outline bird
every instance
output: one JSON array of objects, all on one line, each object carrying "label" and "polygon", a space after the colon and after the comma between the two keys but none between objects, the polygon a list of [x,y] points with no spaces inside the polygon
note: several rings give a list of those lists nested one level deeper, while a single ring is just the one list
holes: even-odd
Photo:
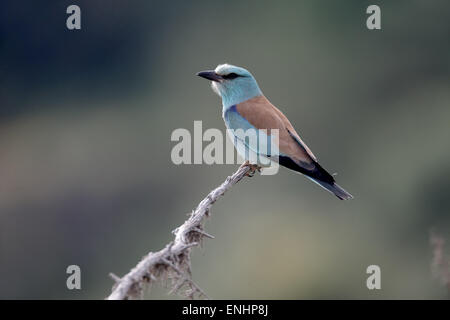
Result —
[{"label": "bird", "polygon": [[[343,201],[354,197],[337,184],[333,176],[324,169],[318,162],[317,158],[303,141],[286,116],[265,97],[253,75],[245,68],[225,63],[218,65],[215,69],[198,72],[197,76],[210,80],[213,91],[221,97],[222,103],[222,115],[228,132],[234,132],[238,129],[266,130],[265,133],[270,136],[273,129],[278,129],[278,156],[277,162],[282,166],[302,174]],[[258,163],[251,163],[249,159],[249,150],[261,157],[271,158],[269,150],[256,147],[238,135],[233,134],[232,140],[238,152],[246,161],[243,165],[249,165],[253,172],[262,168]]]}]

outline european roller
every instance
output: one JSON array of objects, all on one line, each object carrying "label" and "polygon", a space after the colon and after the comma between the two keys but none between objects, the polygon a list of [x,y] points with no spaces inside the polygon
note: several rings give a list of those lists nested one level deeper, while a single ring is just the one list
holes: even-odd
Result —
[{"label": "european roller", "polygon": [[[336,183],[334,177],[325,170],[318,162],[317,158],[302,140],[286,116],[264,96],[255,79],[249,71],[243,68],[227,64],[217,65],[215,70],[201,71],[197,75],[211,81],[213,90],[222,98],[223,116],[228,132],[235,132],[239,129],[245,130],[252,129],[264,132],[269,138],[273,129],[278,129],[277,157],[273,159],[283,166],[300,173],[330,192],[342,200],[350,199],[354,197]],[[239,154],[246,160],[245,164],[250,166],[253,172],[260,167],[260,163],[255,161],[249,162],[251,152],[262,158],[271,158],[270,152],[271,147],[260,148],[237,134],[233,134],[232,140]]]}]

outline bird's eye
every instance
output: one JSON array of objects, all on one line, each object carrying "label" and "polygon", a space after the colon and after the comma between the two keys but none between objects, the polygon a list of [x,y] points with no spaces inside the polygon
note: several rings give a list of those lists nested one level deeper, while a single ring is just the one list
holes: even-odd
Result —
[{"label": "bird's eye", "polygon": [[224,75],[221,77],[227,80],[235,79],[235,78],[239,77],[239,75],[235,73],[231,73],[227,75]]}]

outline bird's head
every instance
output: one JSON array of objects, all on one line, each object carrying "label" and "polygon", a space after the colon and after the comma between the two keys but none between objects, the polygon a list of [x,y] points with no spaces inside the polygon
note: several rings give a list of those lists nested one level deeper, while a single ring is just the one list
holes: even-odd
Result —
[{"label": "bird's head", "polygon": [[208,70],[197,73],[197,75],[204,78],[212,81],[212,88],[222,99],[223,106],[226,108],[262,94],[256,81],[252,74],[246,69],[228,64],[222,64],[217,66],[215,70]]}]

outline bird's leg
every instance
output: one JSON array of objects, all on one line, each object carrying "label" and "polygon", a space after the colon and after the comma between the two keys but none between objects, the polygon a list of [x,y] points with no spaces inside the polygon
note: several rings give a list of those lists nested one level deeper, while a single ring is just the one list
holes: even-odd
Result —
[{"label": "bird's leg", "polygon": [[246,176],[251,177],[253,177],[256,171],[261,172],[261,166],[260,166],[256,164],[249,164],[251,163],[247,160],[240,166],[243,167],[247,166],[251,169],[246,173]]}]

